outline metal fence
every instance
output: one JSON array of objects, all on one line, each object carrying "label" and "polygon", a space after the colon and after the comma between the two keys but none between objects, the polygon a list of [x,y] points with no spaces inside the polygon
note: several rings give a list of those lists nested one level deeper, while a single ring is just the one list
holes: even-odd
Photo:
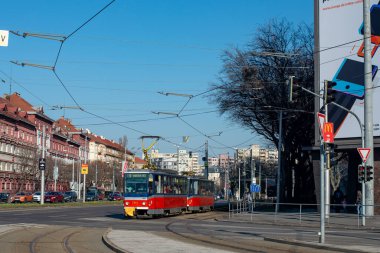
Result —
[{"label": "metal fence", "polygon": [[[288,224],[305,224],[313,226],[319,226],[320,222],[319,204],[278,203],[279,207],[276,213],[276,203],[270,202],[250,202],[243,200],[239,201],[229,202],[229,219],[233,220],[237,219],[246,221],[257,222],[283,223]],[[370,216],[366,217],[362,214],[363,206],[361,205],[347,204],[330,204],[325,207],[330,212],[326,212],[325,219],[327,225],[332,226],[363,227],[363,217],[365,218],[367,227],[380,228],[380,217],[376,216]],[[380,205],[370,205],[378,208]]]}]

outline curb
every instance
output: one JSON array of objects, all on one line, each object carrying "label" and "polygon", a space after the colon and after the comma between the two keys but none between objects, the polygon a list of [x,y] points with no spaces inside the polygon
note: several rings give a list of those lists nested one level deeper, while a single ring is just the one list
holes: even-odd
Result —
[{"label": "curb", "polygon": [[312,243],[303,242],[297,241],[292,241],[283,239],[279,239],[269,238],[264,237],[264,241],[286,244],[290,245],[299,246],[317,249],[328,250],[339,252],[352,253],[360,253],[369,252],[367,251],[357,250],[340,247],[329,245],[328,244],[320,245]]},{"label": "curb", "polygon": [[102,236],[102,242],[110,249],[114,252],[119,253],[131,253],[127,251],[120,248],[110,241],[108,237],[108,233],[112,231],[112,230],[110,227]]}]

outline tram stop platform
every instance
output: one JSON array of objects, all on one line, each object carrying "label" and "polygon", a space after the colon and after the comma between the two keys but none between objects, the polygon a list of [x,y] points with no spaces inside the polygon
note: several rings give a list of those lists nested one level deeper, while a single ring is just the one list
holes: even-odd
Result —
[{"label": "tram stop platform", "polygon": [[209,253],[211,252],[216,253],[224,253],[231,252],[225,250],[189,243],[173,239],[171,239],[167,236],[163,235],[161,236],[155,233],[151,232],[138,231],[130,230],[109,230],[103,237],[103,242],[110,248],[115,252],[122,253],[153,253],[151,252],[159,253],[174,253],[181,252],[188,253],[186,252]]}]

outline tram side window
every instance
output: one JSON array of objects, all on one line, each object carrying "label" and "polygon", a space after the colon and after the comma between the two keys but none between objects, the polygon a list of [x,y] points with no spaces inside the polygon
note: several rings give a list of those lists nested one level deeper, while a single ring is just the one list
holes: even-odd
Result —
[{"label": "tram side window", "polygon": [[163,186],[162,177],[161,175],[154,175],[155,191],[156,194],[162,194],[163,192],[163,191],[162,188],[163,190],[162,184]]},{"label": "tram side window", "polygon": [[191,180],[191,194],[196,195],[200,194],[199,193],[199,181],[195,180]]},{"label": "tram side window", "polygon": [[151,174],[149,174],[148,183],[148,194],[151,195],[152,195],[154,190],[153,186],[154,184],[153,175]]},{"label": "tram side window", "polygon": [[187,194],[187,179],[185,178],[179,178],[179,184],[178,182],[179,188],[179,194]]}]

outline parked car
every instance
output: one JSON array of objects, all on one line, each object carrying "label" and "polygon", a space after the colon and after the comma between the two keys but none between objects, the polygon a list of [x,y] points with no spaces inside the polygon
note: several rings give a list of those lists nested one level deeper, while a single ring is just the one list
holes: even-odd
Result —
[{"label": "parked car", "polygon": [[108,200],[109,195],[113,194],[112,193],[112,191],[105,191],[105,198],[107,198]]},{"label": "parked car", "polygon": [[31,193],[25,192],[20,192],[18,193],[12,197],[11,198],[11,202],[14,203],[23,203],[32,202],[33,200],[33,195]]},{"label": "parked car", "polygon": [[97,193],[92,191],[90,191],[86,193],[86,201],[98,201],[99,199],[99,197]]},{"label": "parked car", "polygon": [[62,202],[60,203],[64,202],[64,197],[62,193],[60,192],[48,192],[45,194],[44,201],[47,202],[55,203]]},{"label": "parked car", "polygon": [[4,193],[0,193],[0,202],[8,203],[10,199],[10,193],[6,193],[2,192]]},{"label": "parked car", "polygon": [[41,200],[41,192],[35,192],[33,195],[33,201],[36,202],[40,202]]},{"label": "parked car", "polygon": [[77,200],[77,193],[74,191],[68,191],[64,193],[64,201],[67,202],[76,202]]},{"label": "parked car", "polygon": [[118,201],[123,199],[123,195],[122,197],[121,193],[117,192],[115,192],[113,193],[108,196],[108,200],[111,201]]}]

